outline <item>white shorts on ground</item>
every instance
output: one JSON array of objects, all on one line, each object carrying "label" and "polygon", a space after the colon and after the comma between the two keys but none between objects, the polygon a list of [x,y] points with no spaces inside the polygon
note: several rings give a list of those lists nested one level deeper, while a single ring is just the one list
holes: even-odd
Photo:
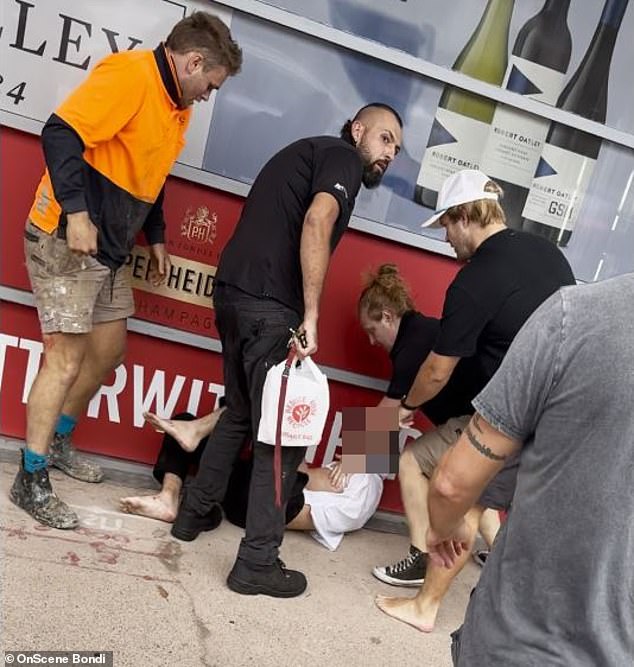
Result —
[{"label": "white shorts on ground", "polygon": [[311,532],[312,536],[329,550],[334,551],[339,546],[344,533],[362,528],[375,512],[381,497],[383,489],[383,477],[378,474],[353,473],[349,475],[348,483],[342,493],[309,491],[304,489],[305,503],[311,506],[311,514],[316,530]]}]

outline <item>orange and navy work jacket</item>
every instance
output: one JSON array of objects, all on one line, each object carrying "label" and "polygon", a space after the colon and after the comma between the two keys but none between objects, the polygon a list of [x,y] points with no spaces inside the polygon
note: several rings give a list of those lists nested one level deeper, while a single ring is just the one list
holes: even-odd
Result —
[{"label": "orange and navy work jacket", "polygon": [[65,238],[67,214],[86,210],[98,230],[98,261],[115,271],[124,263],[141,228],[149,244],[162,243],[165,238],[165,224],[162,208],[164,182],[185,142],[184,138],[192,110],[179,108],[181,92],[171,60],[162,44],[154,50],[131,51],[109,55],[99,62],[80,86],[74,90],[49,119],[43,129],[42,140],[47,168],[40,182],[29,216],[31,222],[45,231]]}]

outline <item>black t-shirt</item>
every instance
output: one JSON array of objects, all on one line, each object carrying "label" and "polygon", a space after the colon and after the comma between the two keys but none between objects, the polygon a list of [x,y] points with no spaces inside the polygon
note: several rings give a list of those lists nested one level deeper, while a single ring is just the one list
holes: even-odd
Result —
[{"label": "black t-shirt", "polygon": [[223,250],[215,280],[235,286],[256,297],[273,298],[293,309],[302,317],[304,311],[300,245],[304,217],[315,195],[323,191],[333,195],[339,204],[339,214],[331,236],[331,252],[335,248],[348,224],[361,183],[362,163],[358,151],[344,140],[335,137],[324,136],[302,139],[291,144],[273,156],[260,172],[253,185],[233,235]]},{"label": "black t-shirt", "polygon": [[496,371],[519,329],[538,306],[562,286],[576,283],[571,268],[561,251],[550,241],[531,234],[505,229],[484,241],[467,264],[459,271],[446,294],[439,334],[434,350],[437,354],[462,358],[473,357],[476,363],[477,391],[481,390]]},{"label": "black t-shirt", "polygon": [[[386,393],[387,398],[401,399],[410,389],[421,365],[434,346],[440,329],[440,320],[425,316],[415,311],[409,311],[403,315],[395,341],[390,354],[392,365],[392,377]],[[470,360],[460,360],[448,382],[438,395],[423,405],[421,409],[434,425],[440,425],[452,417],[473,413],[471,402],[475,395]]]}]

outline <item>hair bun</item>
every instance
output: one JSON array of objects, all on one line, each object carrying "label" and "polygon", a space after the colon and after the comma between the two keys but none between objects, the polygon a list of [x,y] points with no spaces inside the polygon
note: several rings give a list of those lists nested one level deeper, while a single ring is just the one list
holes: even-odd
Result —
[{"label": "hair bun", "polygon": [[377,271],[377,276],[394,276],[398,275],[398,269],[396,265],[391,263],[387,263],[380,266]]}]

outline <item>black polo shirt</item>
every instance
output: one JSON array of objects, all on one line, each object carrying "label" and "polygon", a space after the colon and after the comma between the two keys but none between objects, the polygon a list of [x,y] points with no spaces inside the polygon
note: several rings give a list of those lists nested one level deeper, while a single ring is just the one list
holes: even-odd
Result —
[{"label": "black polo shirt", "polygon": [[[395,341],[390,354],[392,365],[392,377],[386,393],[387,398],[401,399],[410,389],[421,365],[433,348],[440,330],[440,320],[425,316],[415,311],[409,311],[403,315]],[[423,405],[421,409],[434,425],[445,423],[449,418],[473,413],[471,402],[475,395],[470,360],[460,360],[448,382],[438,395]]]},{"label": "black polo shirt", "polygon": [[304,217],[315,195],[323,191],[333,195],[339,204],[339,213],[331,238],[331,253],[347,227],[361,183],[362,163],[358,152],[353,146],[336,137],[323,136],[302,139],[291,144],[273,156],[260,172],[253,185],[233,235],[222,252],[216,277],[217,281],[232,285],[254,296],[278,300],[302,316],[304,312],[302,274],[300,259],[300,244]]},{"label": "black polo shirt", "polygon": [[561,287],[575,283],[572,271],[565,257],[556,245],[541,237],[505,228],[483,242],[467,264],[460,270],[446,293],[439,335],[433,350],[438,354],[462,358],[473,357],[476,364],[478,393],[496,371],[515,336],[529,316],[550,296]]}]

